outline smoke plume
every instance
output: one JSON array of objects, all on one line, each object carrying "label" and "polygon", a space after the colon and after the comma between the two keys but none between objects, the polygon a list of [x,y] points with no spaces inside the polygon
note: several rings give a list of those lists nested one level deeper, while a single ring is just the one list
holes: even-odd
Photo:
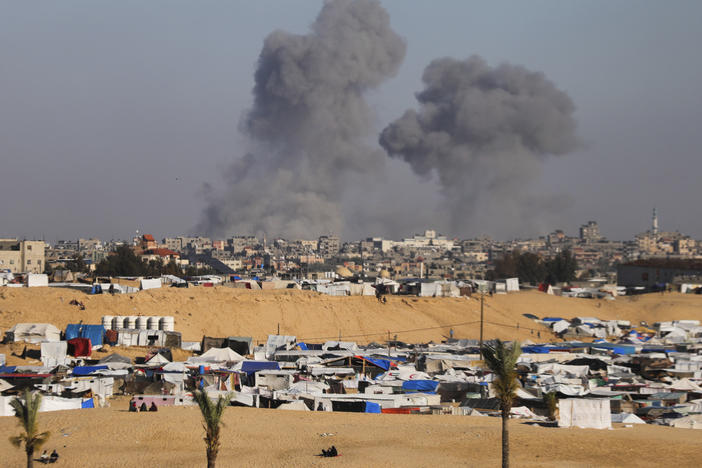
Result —
[{"label": "smoke plume", "polygon": [[255,74],[254,103],[239,125],[251,141],[251,151],[232,165],[225,173],[227,188],[222,192],[206,189],[208,203],[200,229],[214,235],[228,235],[234,233],[265,233],[293,238],[343,231],[340,203],[351,174],[370,175],[382,168],[385,160],[382,150],[366,142],[373,128],[373,116],[363,94],[395,74],[405,55],[406,42],[390,28],[389,16],[376,0],[335,0],[325,3],[309,33],[302,36],[276,30],[265,39]]},{"label": "smoke plume", "polygon": [[419,110],[409,110],[383,130],[379,140],[390,156],[404,159],[418,175],[429,178],[437,175],[446,204],[440,210],[454,232],[464,232],[469,225],[487,220],[494,227],[526,222],[539,208],[558,206],[559,202],[549,201],[547,195],[529,192],[529,183],[537,178],[547,157],[566,154],[578,146],[575,130],[574,104],[566,93],[560,90],[541,73],[530,71],[520,66],[507,64],[491,67],[480,57],[474,56],[462,61],[448,58],[433,60],[425,70],[423,76],[424,89],[416,95],[419,105]]}]

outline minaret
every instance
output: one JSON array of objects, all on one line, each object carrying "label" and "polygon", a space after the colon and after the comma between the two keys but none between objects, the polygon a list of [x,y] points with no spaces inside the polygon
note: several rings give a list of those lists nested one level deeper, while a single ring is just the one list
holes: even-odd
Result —
[{"label": "minaret", "polygon": [[656,208],[653,209],[652,224],[652,231],[653,235],[657,235],[659,227],[658,226],[658,221],[657,212]]}]

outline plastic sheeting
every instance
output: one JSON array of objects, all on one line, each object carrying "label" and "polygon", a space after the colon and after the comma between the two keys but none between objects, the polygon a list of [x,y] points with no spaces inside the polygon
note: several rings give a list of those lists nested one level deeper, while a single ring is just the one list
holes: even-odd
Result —
[{"label": "plastic sheeting", "polygon": [[571,427],[601,429],[606,429],[611,428],[611,419],[610,399],[561,399],[559,402],[559,427]]}]

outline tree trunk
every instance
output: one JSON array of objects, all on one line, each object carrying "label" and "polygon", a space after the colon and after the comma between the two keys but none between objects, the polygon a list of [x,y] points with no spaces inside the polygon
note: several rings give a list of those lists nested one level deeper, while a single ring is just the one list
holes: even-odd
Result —
[{"label": "tree trunk", "polygon": [[509,408],[503,408],[502,411],[502,468],[509,468],[509,434],[508,425],[510,410]]},{"label": "tree trunk", "polygon": [[32,447],[33,448],[28,448],[26,449],[27,461],[27,468],[33,468],[33,460],[34,448]]},{"label": "tree trunk", "polygon": [[207,454],[207,467],[210,468],[215,468],[216,459],[217,455],[217,451],[209,451],[208,449]]}]

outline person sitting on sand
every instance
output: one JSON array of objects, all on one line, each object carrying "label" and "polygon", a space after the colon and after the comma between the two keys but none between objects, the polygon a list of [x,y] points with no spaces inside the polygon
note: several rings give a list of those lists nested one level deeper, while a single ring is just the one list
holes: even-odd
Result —
[{"label": "person sitting on sand", "polygon": [[129,407],[129,412],[138,412],[138,409],[136,405],[136,402],[132,401],[131,400]]},{"label": "person sitting on sand", "polygon": [[47,450],[44,450],[39,459],[40,462],[44,464],[48,463],[49,461],[49,456],[47,452]]},{"label": "person sitting on sand", "polygon": [[140,412],[144,412],[148,411],[148,409],[145,402],[144,401],[140,407]]},{"label": "person sitting on sand", "polygon": [[59,456],[56,450],[54,449],[49,458],[49,463],[54,463],[58,460]]},{"label": "person sitting on sand", "polygon": [[152,402],[150,408],[149,406],[149,410],[150,412],[154,412],[158,411],[158,408],[155,403],[156,402]]}]

